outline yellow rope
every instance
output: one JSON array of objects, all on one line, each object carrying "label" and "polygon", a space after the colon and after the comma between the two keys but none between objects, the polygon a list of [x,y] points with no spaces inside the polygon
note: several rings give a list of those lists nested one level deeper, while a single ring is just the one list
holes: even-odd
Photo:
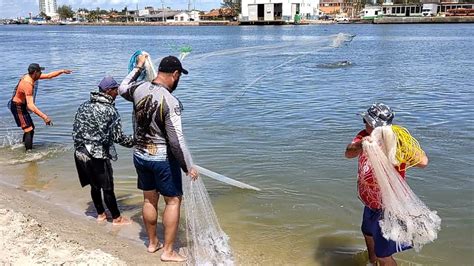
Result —
[{"label": "yellow rope", "polygon": [[421,148],[419,142],[411,135],[407,129],[401,126],[397,125],[392,125],[392,129],[395,134],[397,138],[397,145],[396,158],[400,163],[405,163],[407,169],[416,165],[421,162],[424,152]]}]

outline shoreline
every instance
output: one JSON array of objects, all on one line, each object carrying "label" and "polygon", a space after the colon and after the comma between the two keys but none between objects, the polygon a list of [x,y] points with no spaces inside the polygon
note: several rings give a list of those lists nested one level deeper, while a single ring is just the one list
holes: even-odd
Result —
[{"label": "shoreline", "polygon": [[282,26],[287,25],[322,25],[345,24],[441,24],[464,23],[474,23],[474,16],[452,16],[450,17],[381,17],[370,19],[365,19],[359,18],[339,23],[333,20],[305,20],[297,24],[289,22],[273,21],[202,21],[180,22],[99,22],[64,23],[59,22],[49,23],[22,23],[2,24],[5,25],[22,25],[45,26],[138,26],[161,26],[165,27],[180,26],[190,26],[194,27],[199,26],[251,26],[278,25]]},{"label": "shoreline", "polygon": [[145,246],[133,242],[117,235],[121,227],[114,228],[109,232],[92,218],[87,219],[68,212],[59,206],[45,200],[34,194],[19,188],[11,187],[1,183],[0,188],[0,243],[1,250],[0,255],[0,264],[25,264],[52,263],[60,265],[65,264],[103,264],[126,265],[161,264],[159,251],[153,254],[148,253]]}]

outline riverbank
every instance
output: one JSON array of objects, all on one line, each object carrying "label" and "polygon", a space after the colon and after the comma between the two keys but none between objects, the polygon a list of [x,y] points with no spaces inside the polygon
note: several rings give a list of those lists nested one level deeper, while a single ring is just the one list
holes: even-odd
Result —
[{"label": "riverbank", "polygon": [[105,226],[98,225],[95,219],[85,219],[69,213],[55,205],[39,197],[32,193],[2,185],[0,191],[0,264],[13,265],[49,264],[62,265],[74,265],[78,264],[95,265],[123,265],[160,264],[159,253],[151,254],[147,253],[145,247],[122,239],[116,236],[120,228],[115,228],[108,233]]}]

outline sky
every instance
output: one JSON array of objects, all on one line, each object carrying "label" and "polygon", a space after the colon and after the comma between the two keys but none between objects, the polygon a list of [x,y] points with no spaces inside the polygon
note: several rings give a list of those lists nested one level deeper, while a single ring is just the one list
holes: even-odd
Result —
[{"label": "sky", "polygon": [[[108,10],[112,9],[121,10],[126,6],[129,8],[136,8],[137,3],[140,9],[146,6],[152,6],[160,9],[162,5],[162,0],[57,0],[58,6],[63,5],[71,5],[74,10],[81,8],[94,9],[97,7]],[[39,13],[39,0],[0,0],[0,18],[7,18],[26,17],[30,12],[34,15]],[[221,0],[191,0],[192,3],[195,2],[196,9],[207,11],[211,9],[220,7]],[[175,9],[187,9],[188,4],[188,0],[163,0],[165,6]]]}]

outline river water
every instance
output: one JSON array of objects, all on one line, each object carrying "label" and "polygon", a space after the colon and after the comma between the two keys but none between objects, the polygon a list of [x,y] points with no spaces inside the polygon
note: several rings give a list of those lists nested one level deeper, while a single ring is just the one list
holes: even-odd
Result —
[{"label": "river water", "polygon": [[[182,62],[191,74],[182,77],[176,94],[184,105],[183,117],[185,134],[196,164],[262,189],[257,192],[230,187],[203,176],[222,228],[228,234],[239,264],[362,265],[366,264],[365,246],[360,230],[362,206],[357,197],[356,184],[357,161],[343,158],[345,147],[363,126],[358,114],[378,100],[390,105],[396,112],[395,123],[405,126],[420,142],[430,159],[427,169],[411,169],[408,174],[409,184],[421,199],[442,218],[442,229],[435,243],[426,245],[420,253],[410,250],[395,256],[398,261],[405,264],[470,265],[474,263],[474,188],[473,184],[474,98],[472,82],[474,46],[474,28],[468,24],[440,25],[352,25],[233,27],[114,27],[50,26],[0,26],[0,52],[3,62],[0,102],[4,107],[0,108],[1,180],[34,192],[70,211],[88,217],[94,213],[88,190],[80,188],[73,161],[71,133],[73,118],[79,104],[86,100],[104,75],[111,74],[119,81],[125,76],[129,58],[137,48],[148,51],[155,60],[170,54],[178,56],[180,47],[190,46],[193,52]],[[35,152],[25,155],[20,142],[21,134],[6,106],[17,80],[32,61],[46,66],[46,72],[62,68],[72,69],[74,73],[40,83],[36,105],[53,119],[54,127],[45,127],[40,119],[33,115],[36,125]],[[141,221],[141,193],[136,188],[136,176],[129,149],[118,148],[119,160],[114,163],[116,190],[122,211],[137,222]],[[137,224],[121,230],[104,229],[141,244],[144,240],[144,230]],[[116,104],[121,114],[126,133],[131,133],[131,105],[119,97]],[[353,41],[336,49],[329,46],[327,41],[340,32],[356,35]],[[185,235],[182,230],[179,237],[183,241]]]}]

